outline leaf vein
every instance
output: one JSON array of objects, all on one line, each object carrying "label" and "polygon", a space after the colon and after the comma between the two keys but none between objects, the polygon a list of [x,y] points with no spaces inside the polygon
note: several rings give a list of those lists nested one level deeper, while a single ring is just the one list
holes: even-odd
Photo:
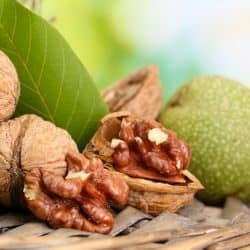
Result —
[{"label": "leaf vein", "polygon": [[0,18],[1,20],[3,16],[4,4],[4,0],[3,2],[2,8],[1,11]]},{"label": "leaf vein", "polygon": [[62,50],[62,79],[61,79],[59,91],[58,96],[56,102],[56,103],[53,114],[55,115],[58,107],[59,101],[60,101],[62,92],[63,84],[65,76],[65,54],[63,46],[61,46]]},{"label": "leaf vein", "polygon": [[18,55],[15,51],[2,47],[0,48],[7,53],[8,55],[8,53],[14,55],[18,57]]},{"label": "leaf vein", "polygon": [[28,85],[22,81],[22,86],[28,89],[33,92],[33,93],[38,94],[35,90]]},{"label": "leaf vein", "polygon": [[83,128],[83,129],[80,133],[79,138],[78,136],[77,141],[78,143],[84,133],[86,129],[87,128],[89,123],[91,120],[93,116],[93,114],[95,109],[94,108],[96,104],[94,96],[92,98],[92,103],[88,118],[87,119],[87,120],[84,127]]},{"label": "leaf vein", "polygon": [[20,100],[20,104],[21,103],[28,108],[33,111],[39,114],[44,117],[48,118],[47,114],[46,114],[43,112],[37,109],[31,105],[27,103],[22,100]]},{"label": "leaf vein", "polygon": [[15,17],[14,22],[12,34],[11,36],[12,40],[14,40],[15,32],[16,32],[17,18],[17,14],[16,5],[14,5],[15,14],[14,15],[14,19]]},{"label": "leaf vein", "polygon": [[78,88],[77,94],[75,98],[71,114],[67,122],[65,129],[67,130],[70,125],[71,121],[72,121],[73,117],[74,114],[77,106],[76,103],[77,105],[77,99],[78,101],[80,90],[79,92],[80,85],[82,78],[81,79],[81,74],[79,74],[80,76],[78,83],[78,86],[77,90]]},{"label": "leaf vein", "polygon": [[28,46],[26,58],[25,60],[26,64],[28,64],[30,55],[31,45],[31,34],[32,32],[31,19],[30,13],[28,13],[28,17],[29,23],[28,21],[29,25],[29,29],[28,27],[29,32],[28,36],[29,38],[28,42]]},{"label": "leaf vein", "polygon": [[38,80],[38,88],[40,88],[41,80],[44,70],[47,57],[47,30],[45,26],[45,24],[43,24],[45,33],[45,40],[44,51],[44,55],[41,69]]}]

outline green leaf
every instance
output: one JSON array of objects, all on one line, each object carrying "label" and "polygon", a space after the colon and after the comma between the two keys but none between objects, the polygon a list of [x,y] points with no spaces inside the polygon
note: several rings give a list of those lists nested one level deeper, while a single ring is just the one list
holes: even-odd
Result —
[{"label": "green leaf", "polygon": [[21,95],[17,109],[16,115],[31,113],[37,114],[48,120],[52,121],[58,126],[68,130],[81,149],[85,145],[93,134],[101,117],[108,111],[89,75],[78,58],[57,30],[56,30],[40,17],[30,11],[14,0],[0,0],[0,48],[11,58],[17,69],[21,83]]}]

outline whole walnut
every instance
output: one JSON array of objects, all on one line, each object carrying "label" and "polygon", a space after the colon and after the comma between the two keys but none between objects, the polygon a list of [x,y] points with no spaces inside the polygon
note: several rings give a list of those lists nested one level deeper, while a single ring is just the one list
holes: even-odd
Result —
[{"label": "whole walnut", "polygon": [[43,120],[43,119],[35,115],[25,115],[15,119],[1,123],[0,128],[0,192],[0,204],[6,206],[23,206],[23,176],[34,167],[49,169],[59,175],[64,175],[66,172],[66,165],[65,156],[68,151],[78,152],[77,147],[74,141],[66,131],[57,127],[51,123]]},{"label": "whole walnut", "polygon": [[0,52],[0,122],[8,119],[14,113],[15,109],[20,93],[20,87],[18,78],[16,70],[14,66],[7,56],[1,51]]}]

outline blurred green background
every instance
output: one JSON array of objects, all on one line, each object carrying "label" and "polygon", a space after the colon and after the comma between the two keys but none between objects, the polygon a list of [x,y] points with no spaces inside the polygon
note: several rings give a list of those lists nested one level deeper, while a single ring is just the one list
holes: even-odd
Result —
[{"label": "blurred green background", "polygon": [[250,81],[250,51],[249,47],[250,39],[250,1],[246,0],[208,1],[186,0],[104,0],[23,0],[27,6],[33,7],[37,13],[49,20],[54,19],[52,23],[63,35],[93,77],[100,90],[141,66],[150,63],[157,63],[160,69],[160,77],[164,86],[164,93],[166,100],[183,83],[193,77],[206,74],[220,74],[243,82],[248,85]]}]

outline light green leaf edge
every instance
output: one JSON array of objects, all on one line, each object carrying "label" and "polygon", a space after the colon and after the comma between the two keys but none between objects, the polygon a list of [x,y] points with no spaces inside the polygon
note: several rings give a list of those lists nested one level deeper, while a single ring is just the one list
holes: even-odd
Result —
[{"label": "light green leaf edge", "polygon": [[0,0],[0,49],[4,51],[11,59],[15,65],[21,82],[21,94],[17,110],[15,115],[34,113],[54,123],[58,126],[68,130],[81,149],[83,148],[95,131],[100,118],[107,113],[107,108],[98,92],[98,91],[86,70],[78,58],[64,39],[55,28],[54,28],[43,19],[30,11],[14,0]]}]

